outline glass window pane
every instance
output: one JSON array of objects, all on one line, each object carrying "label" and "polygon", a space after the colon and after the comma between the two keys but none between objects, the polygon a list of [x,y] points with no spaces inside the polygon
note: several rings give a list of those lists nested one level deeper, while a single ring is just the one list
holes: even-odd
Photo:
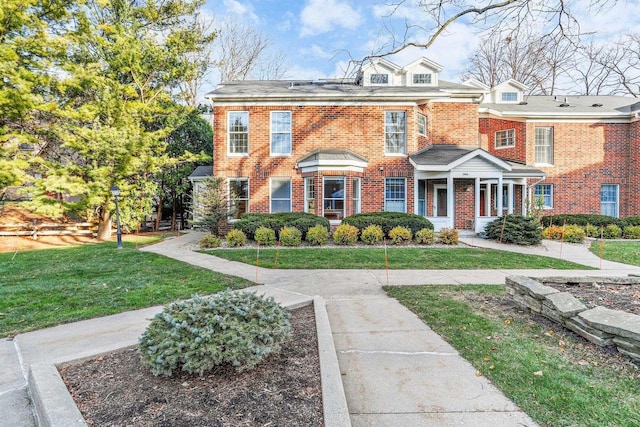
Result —
[{"label": "glass window pane", "polygon": [[282,199],[286,198],[286,199],[290,198],[291,194],[290,181],[288,180],[277,180],[273,179],[272,182],[272,197]]},{"label": "glass window pane", "polygon": [[405,180],[402,178],[387,178],[385,181],[385,210],[393,212],[405,212]]}]

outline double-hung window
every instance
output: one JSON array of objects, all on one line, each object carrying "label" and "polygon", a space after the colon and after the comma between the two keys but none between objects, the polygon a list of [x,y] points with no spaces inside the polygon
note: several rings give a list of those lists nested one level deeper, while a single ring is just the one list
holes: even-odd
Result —
[{"label": "double-hung window", "polygon": [[406,112],[402,111],[387,111],[385,114],[385,154],[406,154]]},{"label": "double-hung window", "polygon": [[323,200],[324,216],[331,220],[340,220],[344,217],[345,211],[345,177],[325,177],[323,184]]},{"label": "double-hung window", "polygon": [[304,178],[304,193],[305,197],[304,202],[304,212],[315,213],[315,201],[316,197],[315,184],[315,180],[313,176]]},{"label": "double-hung window", "polygon": [[537,206],[541,203],[543,209],[553,209],[553,184],[537,184],[534,189],[534,195],[535,205]]},{"label": "double-hung window", "polygon": [[392,212],[406,212],[406,183],[404,178],[386,178],[385,183],[385,211]]},{"label": "double-hung window", "polygon": [[416,73],[418,74],[413,74],[413,84],[418,85],[427,84],[431,84],[431,74],[427,73]]},{"label": "double-hung window", "polygon": [[614,217],[619,217],[619,186],[616,184],[606,184],[601,186],[601,214]]},{"label": "double-hung window", "polygon": [[377,73],[375,74],[371,74],[370,77],[370,83],[374,85],[387,85],[389,82],[389,75],[387,74]]},{"label": "double-hung window", "polygon": [[289,111],[273,111],[271,114],[271,155],[290,155],[292,151],[292,113]]},{"label": "double-hung window", "polygon": [[417,119],[417,126],[418,134],[424,136],[428,135],[427,134],[427,117],[421,114],[418,114]]},{"label": "double-hung window", "polygon": [[535,160],[535,164],[544,164],[553,165],[553,147],[554,143],[553,138],[553,127],[535,127],[535,142],[534,146]]},{"label": "double-hung window", "polygon": [[515,129],[509,129],[507,130],[495,131],[495,148],[500,148],[511,147],[515,146]]},{"label": "double-hung window", "polygon": [[244,155],[249,153],[249,113],[246,111],[234,111],[228,113],[228,153],[234,155]]},{"label": "double-hung window", "polygon": [[361,199],[360,192],[361,194],[360,183],[360,178],[356,177],[352,180],[352,214],[360,213],[361,205]]},{"label": "double-hung window", "polygon": [[238,219],[246,212],[249,212],[249,180],[246,178],[229,178],[229,198],[233,211],[233,218]]},{"label": "double-hung window", "polygon": [[291,212],[291,178],[271,178],[271,213],[287,212]]},{"label": "double-hung window", "polygon": [[502,92],[501,95],[501,101],[504,102],[517,102],[518,100],[518,93],[516,92]]}]

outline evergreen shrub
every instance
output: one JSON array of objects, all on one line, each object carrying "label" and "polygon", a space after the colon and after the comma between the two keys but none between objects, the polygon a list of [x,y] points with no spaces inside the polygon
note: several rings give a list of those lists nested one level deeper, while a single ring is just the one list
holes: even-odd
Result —
[{"label": "evergreen shrub", "polygon": [[368,225],[361,233],[360,240],[365,243],[369,245],[373,245],[381,243],[383,239],[384,235],[382,228],[378,225]]},{"label": "evergreen shrub", "polygon": [[555,225],[560,226],[565,225],[574,225],[585,226],[590,224],[598,228],[612,224],[618,225],[620,227],[626,225],[624,220],[610,216],[590,214],[561,214],[559,215],[553,215],[543,216],[540,221],[543,226],[547,227],[550,225]]},{"label": "evergreen shrub", "polygon": [[394,212],[373,212],[371,213],[362,213],[353,215],[343,219],[342,224],[346,224],[355,226],[361,231],[371,225],[376,225],[380,226],[387,237],[389,236],[389,232],[395,227],[400,226],[404,227],[410,230],[412,234],[424,228],[433,229],[433,224],[427,219],[419,215]]},{"label": "evergreen shrub", "polygon": [[336,245],[354,245],[357,243],[359,231],[357,227],[347,224],[343,222],[336,229],[333,234],[333,240]]},{"label": "evergreen shrub", "polygon": [[205,249],[216,248],[220,246],[221,244],[221,240],[218,236],[211,234],[206,234],[201,240],[199,244],[200,249]]},{"label": "evergreen shrub", "polygon": [[270,228],[264,227],[259,227],[255,232],[254,239],[259,245],[264,246],[273,246],[276,242],[276,235],[275,231]]},{"label": "evergreen shrub", "polygon": [[228,245],[231,247],[239,247],[247,245],[247,238],[245,234],[240,230],[235,229],[228,232],[225,237]]},{"label": "evergreen shrub", "polygon": [[316,246],[322,246],[327,244],[329,239],[330,235],[329,231],[324,226],[320,225],[316,225],[308,229],[306,236],[306,241],[310,244]]},{"label": "evergreen shrub", "polygon": [[443,244],[448,245],[457,245],[459,242],[459,233],[457,229],[442,228],[438,233],[438,241]]},{"label": "evergreen shrub", "polygon": [[640,239],[640,226],[628,226],[624,228],[624,238],[627,239]]},{"label": "evergreen shrub", "polygon": [[421,244],[430,245],[434,243],[434,231],[431,229],[425,228],[420,230],[415,233],[414,239],[416,243]]},{"label": "evergreen shrub", "polygon": [[564,232],[564,241],[571,243],[582,243],[586,237],[586,233],[583,227],[575,225],[566,225]]},{"label": "evergreen shrub", "polygon": [[288,311],[282,307],[272,298],[267,299],[250,292],[232,292],[228,290],[211,296],[203,297],[198,296],[169,304],[162,312],[156,315],[139,339],[139,350],[143,364],[151,368],[154,375],[173,376],[180,371],[202,375],[219,365],[230,364],[240,371],[253,368],[268,355],[280,352],[280,343],[290,337],[291,331]]},{"label": "evergreen shrub", "polygon": [[516,215],[506,215],[508,216],[499,218],[486,225],[485,234],[487,238],[498,241],[502,238],[501,242],[522,245],[536,245],[540,243],[542,239],[542,229],[539,222],[535,218]]},{"label": "evergreen shrub", "polygon": [[587,224],[584,228],[586,236],[588,237],[595,238],[600,238],[601,233],[600,232],[600,228],[590,224]]},{"label": "evergreen shrub", "polygon": [[392,244],[399,245],[406,244],[412,240],[412,234],[410,230],[406,228],[401,226],[397,226],[390,230],[389,235],[390,240]]},{"label": "evergreen shrub", "polygon": [[302,237],[302,233],[297,228],[293,227],[283,227],[280,231],[280,243],[284,246],[288,246],[295,247],[301,245]]},{"label": "evergreen shrub", "polygon": [[317,225],[323,225],[329,232],[330,228],[330,223],[326,218],[303,212],[292,212],[288,213],[273,213],[269,214],[263,213],[244,213],[239,221],[234,222],[233,228],[242,231],[251,239],[255,240],[255,233],[258,228],[265,227],[272,229],[276,233],[276,237],[279,238],[279,233],[282,228],[287,227],[294,227],[301,231],[304,239],[308,229]]},{"label": "evergreen shrub", "polygon": [[604,239],[619,239],[622,235],[622,230],[620,226],[613,224],[611,224],[605,227],[602,234]]}]

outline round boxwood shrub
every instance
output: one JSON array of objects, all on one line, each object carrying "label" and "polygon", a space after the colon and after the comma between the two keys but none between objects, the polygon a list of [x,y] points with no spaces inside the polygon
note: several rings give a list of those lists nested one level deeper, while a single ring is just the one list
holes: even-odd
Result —
[{"label": "round boxwood shrub", "polygon": [[269,228],[265,227],[259,227],[255,232],[254,239],[259,245],[264,246],[273,246],[276,242],[276,235],[275,231]]},{"label": "round boxwood shrub", "polygon": [[569,225],[565,227],[564,234],[564,241],[571,243],[582,243],[586,236],[585,230],[583,228],[576,225]]},{"label": "round boxwood shrub", "polygon": [[220,246],[221,244],[221,240],[219,237],[212,234],[206,234],[201,240],[199,244],[200,249],[205,249],[216,248]]},{"label": "round boxwood shrub", "polygon": [[280,243],[284,246],[291,246],[293,247],[301,245],[302,237],[302,233],[297,228],[293,227],[283,227],[280,231]]},{"label": "round boxwood shrub", "polygon": [[438,233],[438,241],[443,244],[448,245],[457,245],[459,242],[459,234],[457,229],[443,228]]},{"label": "round boxwood shrub", "polygon": [[247,244],[247,238],[245,234],[240,230],[234,230],[229,231],[225,237],[228,245],[232,247],[239,247],[243,246]]},{"label": "round boxwood shrub", "polygon": [[399,245],[407,243],[412,240],[412,234],[410,230],[404,227],[398,226],[389,231],[389,237],[392,244]]},{"label": "round boxwood shrub", "polygon": [[362,230],[360,238],[361,241],[369,245],[373,245],[381,243],[383,239],[384,235],[381,227],[377,225],[370,225],[363,230]]},{"label": "round boxwood shrub", "polygon": [[426,228],[433,229],[433,224],[427,219],[419,215],[395,212],[374,212],[370,213],[364,213],[352,215],[344,219],[341,223],[356,226],[361,231],[371,225],[379,225],[382,229],[387,237],[392,229],[397,226],[405,227],[414,233],[421,229]]},{"label": "round boxwood shrub", "polygon": [[280,351],[280,343],[290,337],[291,331],[288,311],[282,307],[272,298],[265,298],[249,292],[225,292],[206,297],[195,296],[191,299],[179,301],[170,304],[160,313],[155,316],[139,340],[139,349],[143,364],[150,367],[154,375],[172,376],[180,371],[202,375],[219,365],[230,364],[240,371],[252,368],[268,355]]},{"label": "round boxwood shrub", "polygon": [[535,218],[516,215],[506,215],[508,216],[499,218],[489,223],[485,228],[485,234],[487,238],[494,240],[500,240],[504,243],[509,243],[521,245],[536,245],[540,243],[542,239],[542,229],[540,224]]},{"label": "round boxwood shrub", "polygon": [[624,228],[624,237],[627,239],[640,239],[640,226],[628,226]]},{"label": "round boxwood shrub", "polygon": [[322,225],[316,225],[316,226],[309,228],[306,235],[306,241],[310,244],[316,246],[322,246],[327,244],[330,236],[330,234],[326,227]]},{"label": "round boxwood shrub", "polygon": [[434,231],[431,229],[426,228],[420,230],[415,233],[414,239],[416,243],[421,244],[430,245],[434,243]]},{"label": "round boxwood shrub", "polygon": [[585,233],[587,237],[595,238],[599,238],[600,236],[600,228],[590,224],[589,224],[584,227]]},{"label": "round boxwood shrub", "polygon": [[358,235],[359,231],[357,227],[347,224],[341,223],[336,229],[333,234],[333,239],[335,244],[340,245],[355,245],[358,239]]},{"label": "round boxwood shrub", "polygon": [[622,233],[622,229],[618,226],[614,224],[611,224],[605,227],[602,234],[604,239],[618,239],[621,237]]}]

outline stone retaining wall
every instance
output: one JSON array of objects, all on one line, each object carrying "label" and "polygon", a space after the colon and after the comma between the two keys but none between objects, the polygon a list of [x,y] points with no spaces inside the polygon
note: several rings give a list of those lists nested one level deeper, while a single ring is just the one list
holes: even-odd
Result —
[{"label": "stone retaining wall", "polygon": [[[640,316],[599,306],[589,309],[569,292],[561,292],[543,283],[584,283],[603,282],[602,278],[590,280],[592,278],[548,278],[535,280],[524,276],[510,276],[505,279],[507,292],[516,303],[530,310],[558,323],[599,346],[616,346],[619,352],[640,362]],[[638,278],[616,278],[611,280],[607,279],[605,283],[638,283]]]}]

